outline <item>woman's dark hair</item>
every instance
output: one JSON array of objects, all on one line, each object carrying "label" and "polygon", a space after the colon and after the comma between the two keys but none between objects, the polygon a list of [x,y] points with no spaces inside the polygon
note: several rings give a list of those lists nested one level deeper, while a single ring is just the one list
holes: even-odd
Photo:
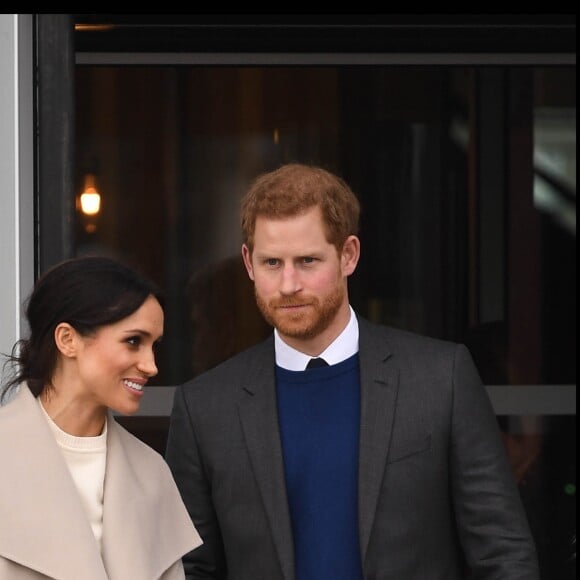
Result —
[{"label": "woman's dark hair", "polygon": [[125,265],[111,258],[91,256],[70,259],[60,263],[49,270],[39,278],[25,304],[30,337],[17,341],[5,364],[14,368],[13,376],[2,390],[0,401],[10,389],[25,381],[34,395],[38,396],[51,381],[57,360],[57,350],[54,338],[55,327],[62,322],[68,323],[83,336],[91,335],[100,327],[117,322],[131,315],[152,295],[162,302],[160,293],[153,283]]}]

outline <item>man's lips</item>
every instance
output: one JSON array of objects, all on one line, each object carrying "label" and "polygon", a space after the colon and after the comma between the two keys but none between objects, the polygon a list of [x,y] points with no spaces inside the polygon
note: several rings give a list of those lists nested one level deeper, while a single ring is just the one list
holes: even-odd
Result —
[{"label": "man's lips", "polygon": [[275,302],[277,303],[272,303],[273,308],[284,309],[300,308],[302,307],[311,306],[311,303],[305,302],[298,302],[300,303],[293,302],[289,303]]},{"label": "man's lips", "polygon": [[276,311],[281,313],[294,314],[298,313],[307,308],[311,305],[307,304],[300,304],[298,305],[285,305],[276,307]]}]

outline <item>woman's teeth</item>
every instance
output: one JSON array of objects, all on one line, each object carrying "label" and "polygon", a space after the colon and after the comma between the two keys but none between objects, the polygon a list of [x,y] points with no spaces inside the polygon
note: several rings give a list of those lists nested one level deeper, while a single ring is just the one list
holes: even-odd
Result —
[{"label": "woman's teeth", "polygon": [[125,385],[132,389],[140,391],[143,391],[143,385],[127,380],[125,380],[123,381]]}]

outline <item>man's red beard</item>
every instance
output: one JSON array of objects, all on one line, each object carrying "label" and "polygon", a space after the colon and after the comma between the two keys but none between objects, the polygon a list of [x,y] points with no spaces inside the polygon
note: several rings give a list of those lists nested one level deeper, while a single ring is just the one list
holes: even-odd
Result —
[{"label": "man's red beard", "polygon": [[[276,328],[281,335],[299,339],[311,339],[319,335],[330,326],[339,311],[345,296],[345,291],[342,285],[338,284],[333,291],[325,297],[322,302],[316,297],[299,298],[288,297],[273,299],[267,302],[259,296],[255,288],[255,296],[258,307],[267,322]],[[300,306],[306,304],[306,308],[297,311],[289,310],[284,310],[284,307]]]}]

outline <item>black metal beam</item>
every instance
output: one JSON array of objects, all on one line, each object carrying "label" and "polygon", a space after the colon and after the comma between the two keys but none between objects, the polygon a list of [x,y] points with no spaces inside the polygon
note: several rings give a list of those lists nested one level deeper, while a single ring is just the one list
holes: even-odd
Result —
[{"label": "black metal beam", "polygon": [[73,24],[70,14],[36,14],[35,19],[35,58],[37,87],[36,120],[36,157],[37,161],[36,184],[38,224],[37,233],[38,263],[40,273],[63,259],[72,257],[74,214],[75,208],[73,178],[74,156],[74,71]]},{"label": "black metal beam", "polygon": [[576,53],[576,14],[508,14],[504,15],[482,14],[415,14],[409,15],[387,14],[120,14],[74,14],[76,50],[80,52],[294,52],[395,52],[418,53],[432,52],[491,53]]}]

